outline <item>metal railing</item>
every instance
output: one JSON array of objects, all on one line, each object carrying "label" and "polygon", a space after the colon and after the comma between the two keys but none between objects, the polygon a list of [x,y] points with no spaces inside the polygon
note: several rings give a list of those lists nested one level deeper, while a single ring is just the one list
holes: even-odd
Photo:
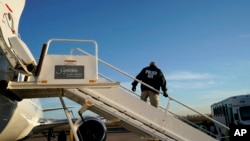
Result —
[{"label": "metal railing", "polygon": [[[168,96],[169,99],[167,104],[166,108],[162,108],[166,111],[164,112],[169,112],[169,109],[172,101],[173,101],[190,110],[199,115],[200,115],[213,122],[220,125],[221,126],[226,129],[229,130],[230,128],[223,124],[200,112],[177,100],[172,97]],[[118,72],[136,81],[137,81],[143,85],[144,85],[149,88],[153,89],[153,90],[158,92],[161,93],[163,93],[158,90],[157,90],[151,86],[137,79],[125,72],[119,69],[104,61],[98,58],[98,61]],[[76,50],[86,55],[92,55],[87,52],[79,48],[73,48],[71,51],[71,55],[73,55],[73,51]],[[100,76],[108,80],[113,82],[114,81],[109,78],[99,73]],[[120,86],[124,89],[130,92],[135,94],[134,92],[130,90],[123,86]],[[177,115],[173,114],[174,115],[176,116]],[[179,115],[178,117],[180,117]]]}]

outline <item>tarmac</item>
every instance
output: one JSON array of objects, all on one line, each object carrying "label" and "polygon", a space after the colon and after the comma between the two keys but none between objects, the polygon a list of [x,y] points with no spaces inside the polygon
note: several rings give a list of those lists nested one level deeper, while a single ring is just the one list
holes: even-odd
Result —
[{"label": "tarmac", "polygon": [[[132,132],[124,132],[120,133],[120,132],[118,133],[109,133],[108,132],[106,141],[146,141],[140,137]],[[36,138],[31,138],[25,141],[47,141],[47,138],[45,137],[34,137]],[[57,138],[51,138],[51,141],[57,141]],[[68,141],[70,141],[69,137],[67,140]]]}]

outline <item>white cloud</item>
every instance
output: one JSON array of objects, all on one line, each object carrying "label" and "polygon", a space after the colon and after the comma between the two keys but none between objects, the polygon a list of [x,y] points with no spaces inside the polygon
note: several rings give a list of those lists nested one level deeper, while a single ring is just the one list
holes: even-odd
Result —
[{"label": "white cloud", "polygon": [[185,71],[179,71],[171,73],[166,76],[167,80],[191,80],[204,79],[208,79],[213,77],[214,76],[208,73],[196,73]]},{"label": "white cloud", "polygon": [[250,38],[250,34],[241,34],[240,37],[243,38]]},{"label": "white cloud", "polygon": [[178,90],[183,89],[202,89],[207,88],[213,86],[215,86],[217,83],[213,81],[188,81],[182,82],[176,81],[178,82],[174,81],[176,82],[168,82],[168,87],[171,89],[175,90],[180,89]]}]

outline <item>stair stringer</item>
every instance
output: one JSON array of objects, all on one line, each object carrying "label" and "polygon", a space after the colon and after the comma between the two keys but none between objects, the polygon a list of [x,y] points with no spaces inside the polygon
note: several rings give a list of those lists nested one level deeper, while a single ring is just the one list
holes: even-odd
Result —
[{"label": "stair stringer", "polygon": [[[88,109],[98,112],[97,114],[103,114],[100,116],[111,115],[115,117],[118,117],[126,123],[150,135],[158,138],[164,140],[173,138],[174,140],[183,141],[214,141],[215,139],[208,135],[195,128],[194,128],[175,117],[169,113],[162,110],[154,107],[130,94],[126,91],[123,90],[118,87],[112,87],[108,88],[96,88],[88,89],[84,88],[74,89],[65,89],[66,92],[65,96],[77,102],[86,102],[87,99],[93,102],[93,105]],[[84,101],[79,100],[84,98]],[[138,122],[138,124],[134,123]]]}]

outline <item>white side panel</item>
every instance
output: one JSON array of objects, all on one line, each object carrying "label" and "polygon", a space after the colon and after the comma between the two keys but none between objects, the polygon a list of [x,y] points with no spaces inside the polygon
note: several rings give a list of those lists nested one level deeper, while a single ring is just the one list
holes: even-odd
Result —
[{"label": "white side panel", "polygon": [[[36,81],[40,84],[45,84],[42,82],[46,82],[46,84],[82,84],[86,83],[88,84],[90,80],[96,80],[97,78],[96,57],[94,56],[81,56],[61,55],[46,55],[43,62],[41,72],[39,76],[38,77],[38,81]],[[83,70],[80,70],[82,66]]]}]

